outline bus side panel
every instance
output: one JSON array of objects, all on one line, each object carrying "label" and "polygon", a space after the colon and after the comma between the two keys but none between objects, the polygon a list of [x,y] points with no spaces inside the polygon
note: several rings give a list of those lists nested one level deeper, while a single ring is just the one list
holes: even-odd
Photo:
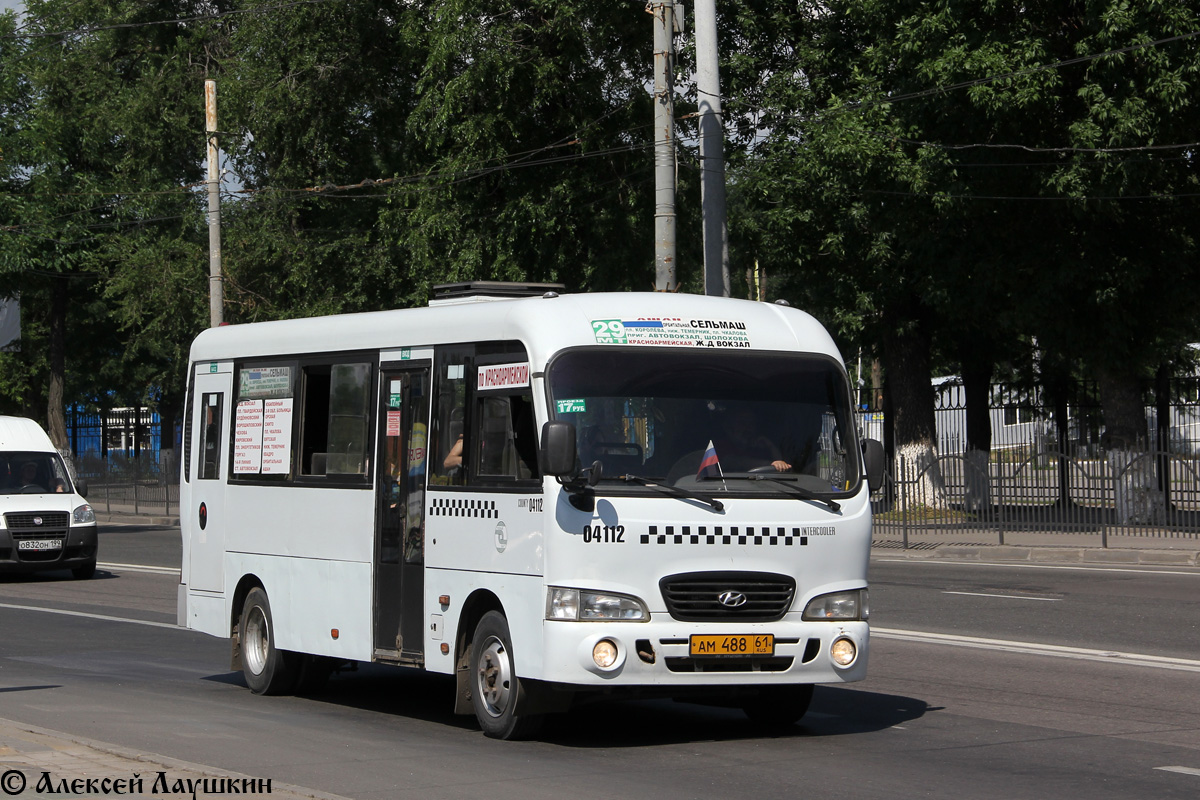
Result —
[{"label": "bus side panel", "polygon": [[190,629],[227,639],[230,631],[229,617],[226,610],[226,596],[216,593],[189,591],[187,595],[186,612],[183,624]]},{"label": "bus side panel", "polygon": [[226,547],[227,551],[268,555],[282,555],[370,563],[372,559],[375,521],[374,492],[364,489],[343,489],[242,485],[233,484],[228,487],[226,497]]},{"label": "bus side panel", "polygon": [[[474,592],[483,590],[496,595],[508,620],[517,672],[521,678],[539,679],[544,675],[542,628],[545,611],[545,598],[542,578],[537,576],[493,575],[442,569],[427,569],[425,577],[425,603],[431,618],[425,634],[426,670],[451,675],[454,671],[454,645],[463,610]],[[443,642],[450,644],[450,653],[443,655],[439,649]],[[439,605],[441,595],[449,595],[450,605]],[[441,622],[436,631],[431,623],[435,621]],[[442,620],[434,620],[431,616],[441,614]]]},{"label": "bus side panel", "polygon": [[427,494],[426,545],[426,563],[428,567],[540,576],[544,568],[543,527],[543,495],[540,487],[533,487],[526,493],[433,491]]},{"label": "bus side panel", "polygon": [[[226,558],[226,574],[231,577],[225,597],[232,597],[241,576],[253,574],[261,580],[271,606],[276,644],[281,649],[352,660],[371,661],[373,656],[372,633],[372,569],[370,563],[290,558],[229,552]],[[240,609],[229,608],[227,613],[240,615]]]}]

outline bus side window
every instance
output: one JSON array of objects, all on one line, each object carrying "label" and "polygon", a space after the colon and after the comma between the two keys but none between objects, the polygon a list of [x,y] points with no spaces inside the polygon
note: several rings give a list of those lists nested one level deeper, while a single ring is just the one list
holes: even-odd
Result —
[{"label": "bus side window", "polygon": [[201,400],[202,406],[202,417],[200,431],[200,461],[198,478],[202,480],[212,480],[220,477],[222,406],[224,393],[204,393]]},{"label": "bus side window", "polygon": [[478,428],[475,438],[477,468],[473,474],[481,478],[529,479],[538,477],[536,453],[536,426],[533,413],[531,394],[479,397],[475,417]]},{"label": "bus side window", "polygon": [[435,392],[434,431],[430,439],[430,463],[431,473],[430,484],[464,486],[466,482],[465,416],[467,399],[467,384],[466,377],[471,368],[471,356],[474,350],[470,345],[440,349],[435,362]]}]

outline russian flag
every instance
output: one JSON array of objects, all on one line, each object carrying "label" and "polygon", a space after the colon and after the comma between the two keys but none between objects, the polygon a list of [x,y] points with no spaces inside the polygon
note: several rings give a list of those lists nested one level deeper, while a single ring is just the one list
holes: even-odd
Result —
[{"label": "russian flag", "polygon": [[703,480],[717,478],[723,479],[718,459],[713,442],[710,440],[701,462],[697,475],[697,480]]}]

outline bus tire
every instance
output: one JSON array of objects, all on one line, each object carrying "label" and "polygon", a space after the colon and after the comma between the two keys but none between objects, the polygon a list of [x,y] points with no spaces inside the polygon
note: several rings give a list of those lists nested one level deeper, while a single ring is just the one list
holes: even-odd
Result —
[{"label": "bus tire", "polygon": [[498,611],[489,611],[482,617],[475,630],[471,645],[470,670],[470,686],[471,700],[475,715],[485,735],[491,738],[510,740],[525,738],[534,734],[541,726],[542,716],[519,713],[522,697],[520,680],[516,675],[509,628],[505,616]]},{"label": "bus tire", "polygon": [[247,684],[253,693],[267,695],[288,693],[293,689],[298,675],[298,662],[296,654],[276,648],[272,615],[266,592],[257,586],[249,592],[244,603],[239,623],[239,639],[244,676]]},{"label": "bus tire", "polygon": [[812,684],[806,684],[763,689],[758,695],[743,701],[742,708],[747,717],[757,725],[768,728],[779,728],[791,726],[800,720],[806,713],[812,700],[814,688]]},{"label": "bus tire", "polygon": [[90,579],[94,576],[97,566],[95,559],[83,565],[72,568],[72,574],[75,579],[84,580]]}]

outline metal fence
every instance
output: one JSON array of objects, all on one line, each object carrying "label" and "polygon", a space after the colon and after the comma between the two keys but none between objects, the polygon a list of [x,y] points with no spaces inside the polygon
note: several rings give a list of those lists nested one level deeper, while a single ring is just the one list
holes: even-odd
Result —
[{"label": "metal fence", "polygon": [[871,498],[877,539],[894,540],[907,549],[914,541],[950,531],[978,534],[982,543],[1006,544],[1007,533],[1096,534],[1101,547],[1109,547],[1111,537],[1129,536],[1200,539],[1200,458],[1152,450],[1129,458],[1080,458],[1053,451],[1026,457],[1001,451],[993,454],[984,467],[962,455],[941,456],[927,464],[915,465],[901,457],[886,475],[884,487]]},{"label": "metal fence", "polygon": [[[936,385],[937,460],[918,464],[899,457],[888,468],[884,488],[872,497],[877,540],[882,538],[908,548],[914,540],[951,532],[977,535],[986,543],[1006,544],[1006,535],[1018,532],[1048,534],[1094,534],[1105,548],[1113,537],[1189,538],[1200,544],[1200,402],[1196,377],[1145,388],[1148,441],[1125,453],[1107,451],[1102,444],[1103,416],[1094,385],[1078,384],[1061,393],[1054,407],[1046,405],[1041,389],[1020,390],[998,385],[991,390],[989,413],[994,440],[991,453],[965,453],[965,397],[960,382],[944,380]],[[861,411],[860,424],[866,437],[883,439],[886,420],[881,412]]]},{"label": "metal fence", "polygon": [[67,417],[68,438],[71,443],[75,474],[88,481],[88,502],[98,511],[110,514],[147,514],[172,516],[178,514],[179,464],[175,449],[161,447],[161,426],[158,416],[147,409],[116,409],[102,414],[70,413]]}]

